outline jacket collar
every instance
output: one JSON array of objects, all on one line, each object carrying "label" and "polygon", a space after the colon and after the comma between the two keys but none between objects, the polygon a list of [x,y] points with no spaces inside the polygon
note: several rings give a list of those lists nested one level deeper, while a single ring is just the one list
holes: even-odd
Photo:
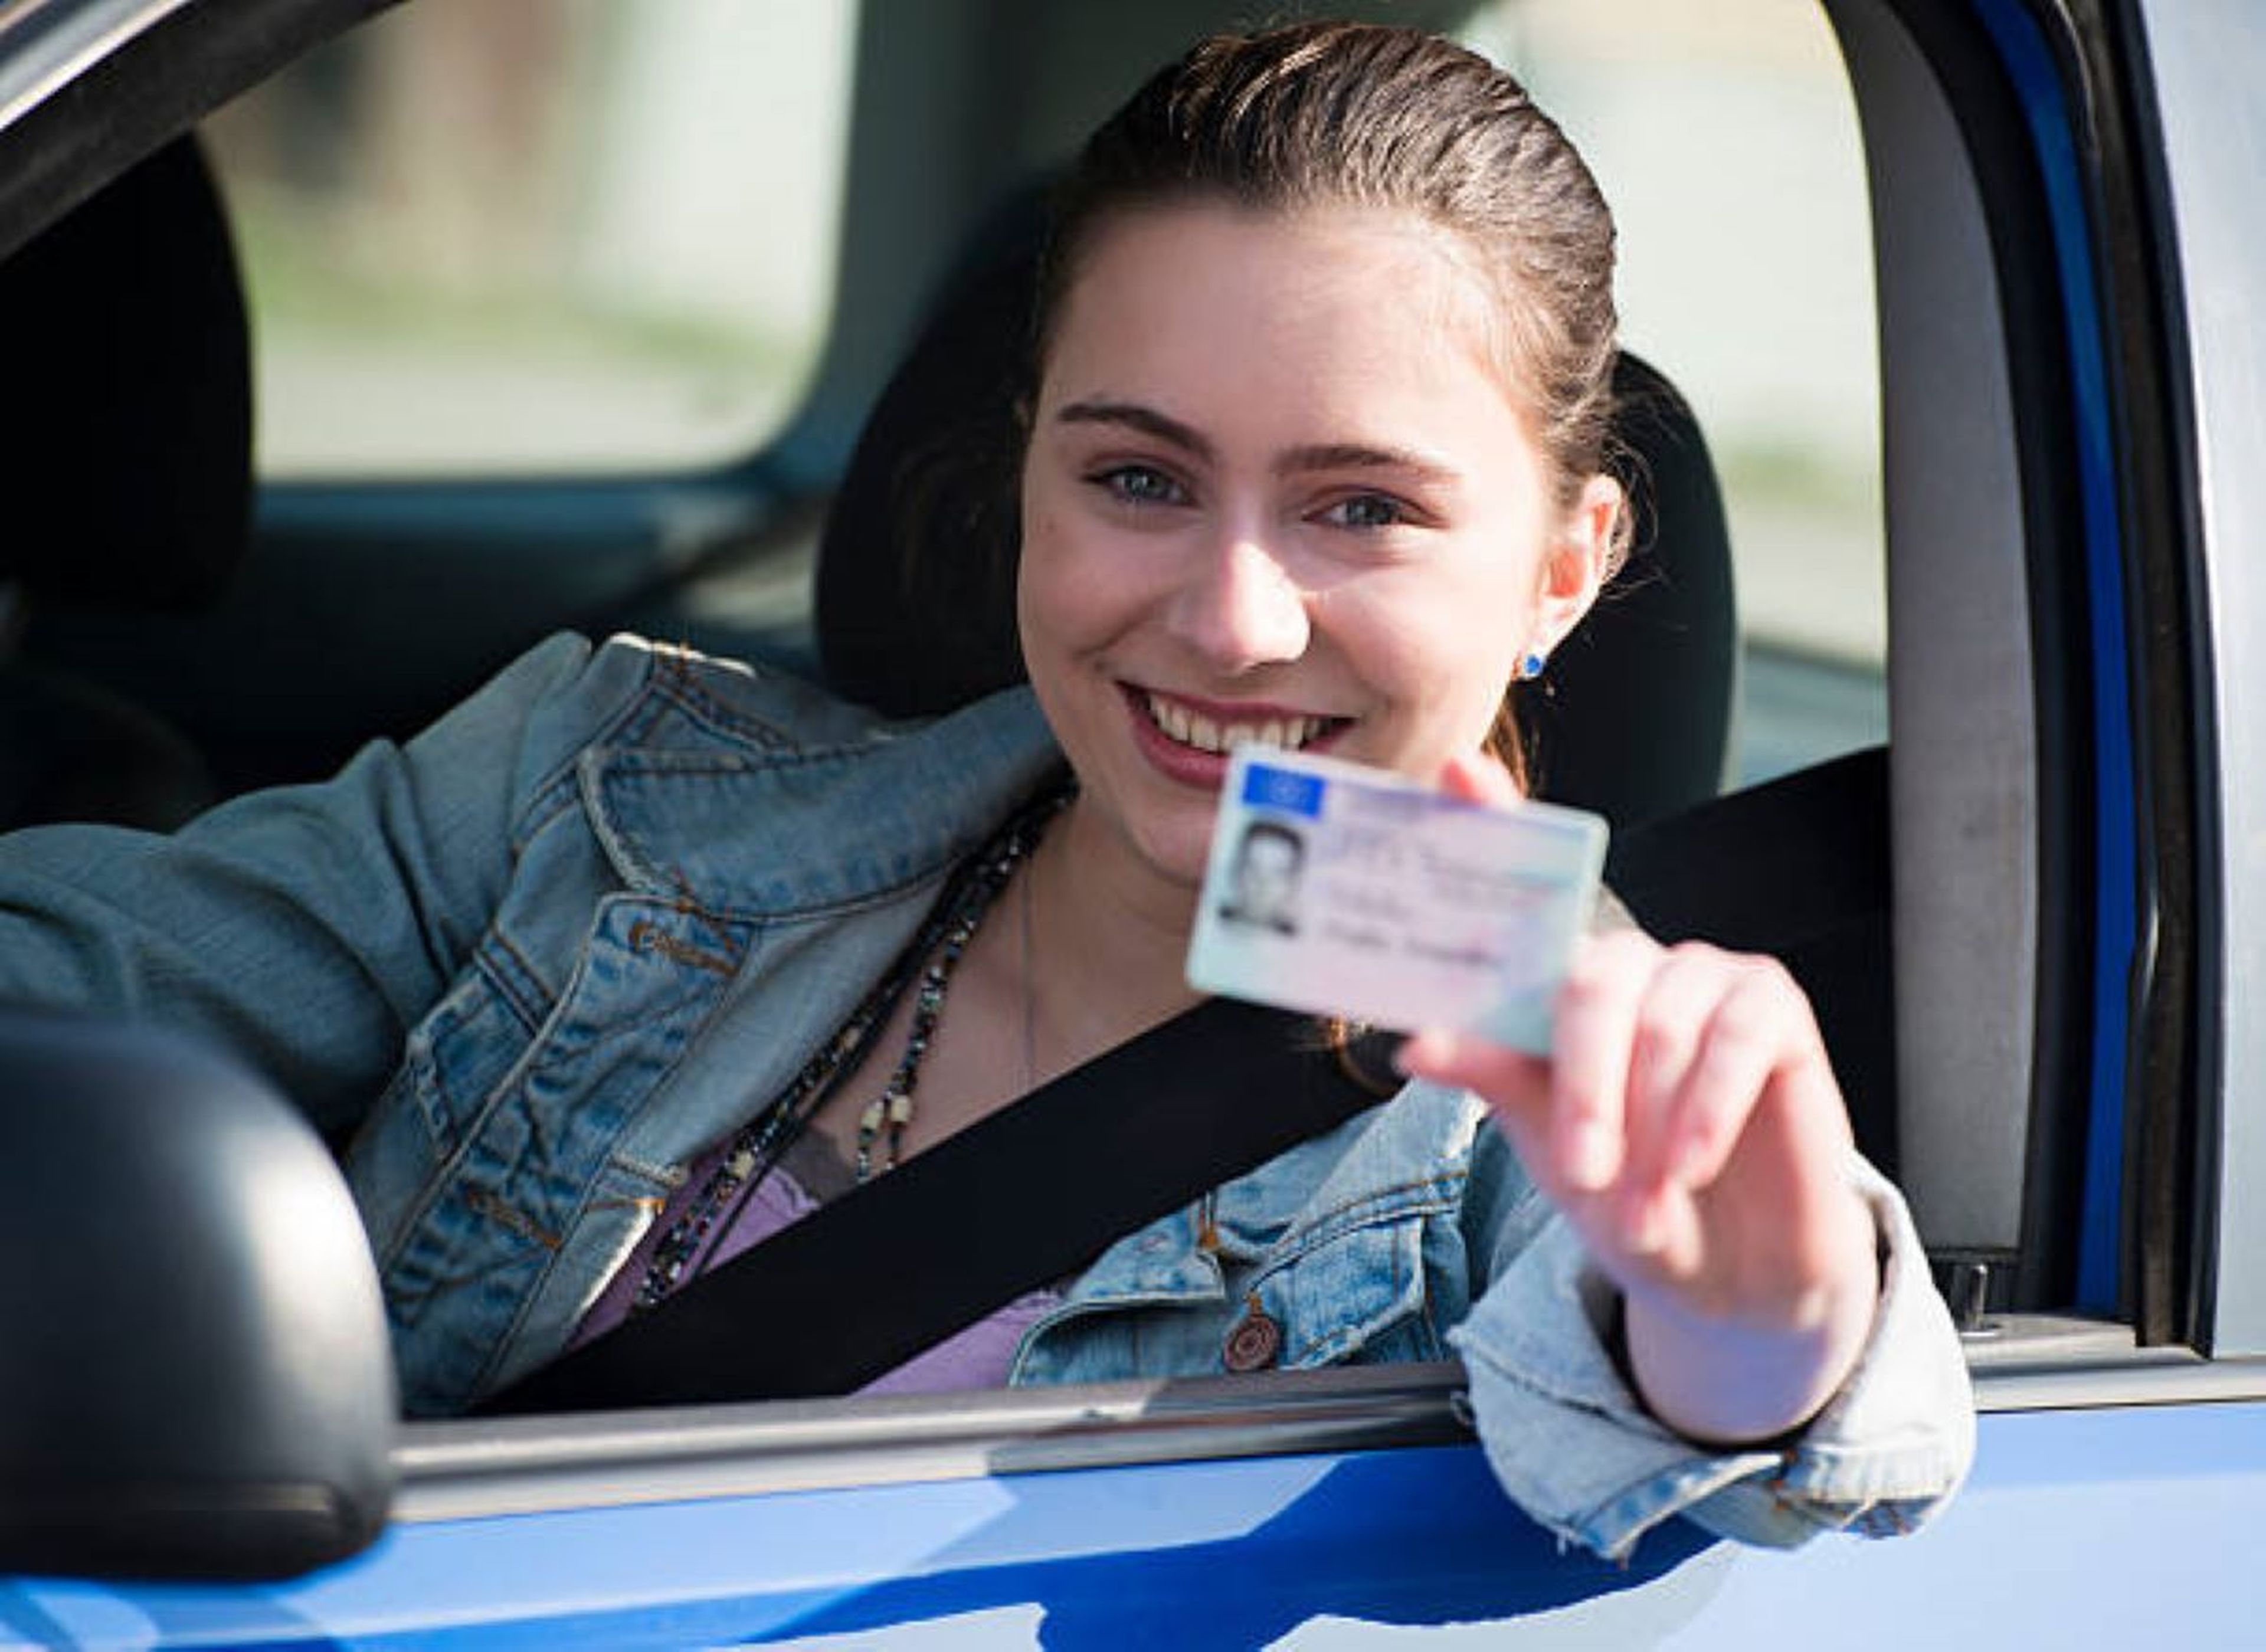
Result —
[{"label": "jacket collar", "polygon": [[926,726],[867,724],[832,743],[767,749],[726,739],[662,747],[625,741],[585,753],[579,778],[585,806],[616,871],[632,889],[688,902],[718,917],[763,919],[817,915],[876,903],[928,881],[979,845],[1017,805],[1060,773],[1063,759],[1028,689],[997,693]]}]

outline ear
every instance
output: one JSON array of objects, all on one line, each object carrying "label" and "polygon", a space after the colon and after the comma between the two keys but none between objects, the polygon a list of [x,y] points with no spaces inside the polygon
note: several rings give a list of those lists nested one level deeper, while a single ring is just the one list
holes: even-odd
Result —
[{"label": "ear", "polygon": [[1616,569],[1620,523],[1627,501],[1619,482],[1602,473],[1589,478],[1546,551],[1539,570],[1531,647],[1546,654],[1553,653],[1584,617]]}]

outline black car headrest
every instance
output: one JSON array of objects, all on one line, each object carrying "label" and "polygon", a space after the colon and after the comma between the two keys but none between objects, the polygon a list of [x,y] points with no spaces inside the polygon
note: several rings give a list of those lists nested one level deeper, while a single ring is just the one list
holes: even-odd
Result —
[{"label": "black car headrest", "polygon": [[0,471],[8,501],[9,528],[0,537],[0,580],[14,581],[32,599],[145,610],[186,609],[211,601],[229,581],[248,544],[252,493],[252,404],[247,326],[237,267],[220,200],[194,137],[183,137],[150,157],[0,265],[0,355],[8,393],[0,405]]},{"label": "black car headrest", "polygon": [[1711,457],[1690,406],[1663,375],[1641,359],[1624,351],[1615,366],[1614,468],[1630,494],[1634,528],[1628,562],[1519,705],[1533,757],[1538,794],[1601,813],[1619,830],[1673,814],[1717,796],[1726,781],[1737,690],[1738,633],[1733,569],[1725,507]]},{"label": "black car headrest", "polygon": [[837,692],[894,717],[939,714],[1024,678],[1014,617],[1013,583],[1020,535],[1020,398],[1030,391],[1029,326],[1044,221],[1044,192],[1029,188],[1011,197],[976,233],[903,363],[881,392],[855,448],[822,531],[816,567],[815,624],[822,673]]},{"label": "black car headrest", "polygon": [[[1019,398],[1027,393],[1030,313],[1040,239],[1033,194],[1012,201],[976,242],[984,252],[963,264],[877,405],[854,451],[821,543],[816,580],[816,631],[822,670],[836,691],[893,716],[936,714],[1023,678],[1012,595],[1018,538]],[[1737,643],[1728,529],[1713,465],[1689,406],[1657,371],[1625,353],[1616,371],[1618,468],[1635,506],[1630,565],[1522,702],[1536,750],[1541,794],[1601,812],[1618,828],[1637,824],[1716,795],[1730,740]]]}]

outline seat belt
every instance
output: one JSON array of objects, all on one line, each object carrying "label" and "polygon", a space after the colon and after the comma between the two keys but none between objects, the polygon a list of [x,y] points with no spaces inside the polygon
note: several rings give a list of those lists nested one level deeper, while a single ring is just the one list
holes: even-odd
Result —
[{"label": "seat belt", "polygon": [[1079,1271],[1110,1244],[1381,1101],[1378,1089],[1356,1078],[1349,1061],[1321,1043],[1312,1018],[1215,998],[1066,1073],[691,1281],[654,1307],[471,1408],[480,1416],[840,1395],[856,1390],[1021,1296]]}]

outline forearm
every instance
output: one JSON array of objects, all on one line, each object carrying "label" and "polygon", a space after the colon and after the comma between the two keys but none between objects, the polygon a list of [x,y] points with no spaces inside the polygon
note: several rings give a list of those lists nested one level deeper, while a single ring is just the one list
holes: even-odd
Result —
[{"label": "forearm", "polygon": [[1849,1195],[1831,1273],[1771,1326],[1742,1325],[1706,1317],[1650,1296],[1631,1296],[1626,1302],[1625,1332],[1631,1374],[1648,1408],[1664,1423],[1693,1440],[1728,1445],[1767,1440],[1805,1424],[1842,1385],[1870,1334],[1881,1301],[1876,1235],[1870,1213],[1853,1191]]},{"label": "forearm", "polygon": [[160,1024],[218,1044],[259,1067],[328,1129],[346,1127],[398,1060],[405,1029],[443,984],[431,928],[398,866],[414,857],[384,829],[383,797],[399,786],[380,770],[398,765],[393,754],[375,751],[329,786],[244,800],[177,837],[161,837],[105,828],[53,827],[0,841],[0,1002],[84,1011]]}]

